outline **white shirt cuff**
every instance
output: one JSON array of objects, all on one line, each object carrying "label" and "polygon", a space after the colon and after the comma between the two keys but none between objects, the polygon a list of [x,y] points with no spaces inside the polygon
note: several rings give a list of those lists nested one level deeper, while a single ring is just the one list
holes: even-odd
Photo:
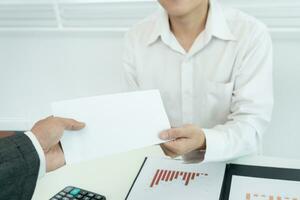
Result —
[{"label": "white shirt cuff", "polygon": [[40,144],[35,136],[32,132],[28,131],[23,134],[27,135],[33,144],[38,154],[40,162],[40,165],[38,177],[39,178],[43,177],[46,173],[46,164],[44,152]]},{"label": "white shirt cuff", "polygon": [[226,156],[224,150],[226,145],[225,142],[224,134],[219,133],[221,132],[216,131],[213,129],[203,129],[204,135],[205,133],[206,143],[206,151],[205,153],[203,162],[211,162],[222,161],[226,160]]}]

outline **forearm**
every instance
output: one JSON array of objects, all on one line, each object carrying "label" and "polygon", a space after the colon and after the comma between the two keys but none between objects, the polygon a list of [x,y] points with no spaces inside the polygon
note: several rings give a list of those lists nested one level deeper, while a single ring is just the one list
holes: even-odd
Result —
[{"label": "forearm", "polygon": [[188,162],[198,162],[202,161],[206,162],[215,161],[226,161],[234,159],[243,156],[259,152],[261,146],[263,135],[267,127],[270,122],[270,118],[266,117],[261,117],[264,115],[246,114],[235,114],[237,113],[229,115],[227,123],[217,125],[211,128],[205,128],[201,130],[205,136],[205,148],[202,149],[198,148],[184,155],[183,154],[183,159]]},{"label": "forearm", "polygon": [[237,122],[231,122],[224,125],[219,125],[213,128],[209,129],[205,129],[203,130],[205,134],[206,140],[206,149],[204,157],[204,162],[213,161],[225,161],[233,159],[258,152],[259,147],[260,143],[260,136],[258,132],[253,126],[246,122],[239,121]]},{"label": "forearm", "polygon": [[[46,172],[46,166],[45,156],[42,148],[37,139],[31,131],[28,131],[24,133],[30,139],[32,143],[38,154],[40,162],[39,174],[39,178],[44,176]],[[2,139],[8,137],[13,136],[17,134],[23,134],[23,132],[19,131],[15,132],[16,131],[0,131],[0,139]]]},{"label": "forearm", "polygon": [[37,153],[31,141],[28,137],[23,134],[15,134],[15,135],[1,139],[0,140],[0,183],[1,187],[0,194],[1,198],[6,199],[31,199],[36,183],[38,175],[39,165],[39,158]]}]

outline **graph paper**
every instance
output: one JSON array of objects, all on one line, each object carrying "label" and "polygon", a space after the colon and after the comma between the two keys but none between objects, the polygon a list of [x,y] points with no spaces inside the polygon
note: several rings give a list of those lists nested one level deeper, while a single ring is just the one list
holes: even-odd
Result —
[{"label": "graph paper", "polygon": [[232,178],[232,182],[230,192],[230,196],[229,200],[300,200],[300,182],[296,181],[282,180],[262,178],[251,177],[241,176],[234,175]]},{"label": "graph paper", "polygon": [[194,164],[186,164],[178,160],[159,158],[147,158],[127,197],[128,200],[151,200],[155,199],[174,200],[183,200],[181,199],[197,200],[201,199],[208,200],[212,199],[216,200],[219,199],[223,179],[225,170],[225,163],[210,163],[202,164],[198,163]]}]

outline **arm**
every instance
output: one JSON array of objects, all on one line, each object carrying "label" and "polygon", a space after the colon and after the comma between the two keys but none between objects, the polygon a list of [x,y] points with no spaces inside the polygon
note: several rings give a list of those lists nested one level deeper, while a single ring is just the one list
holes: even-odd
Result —
[{"label": "arm", "polygon": [[211,129],[204,129],[207,147],[205,157],[205,161],[215,161],[231,159],[257,152],[262,139],[263,134],[271,120],[273,104],[272,59],[273,59],[272,42],[269,35],[266,30],[257,35],[254,40],[249,43],[248,51],[242,56],[241,66],[237,72],[231,106],[231,113],[228,117],[228,121],[222,125],[218,125]]},{"label": "arm", "polygon": [[177,140],[162,145],[165,152],[173,157],[184,154],[184,158],[189,158],[201,160],[200,149],[205,149],[204,161],[222,161],[231,159],[257,152],[262,139],[263,134],[267,126],[271,119],[273,104],[272,66],[272,43],[267,30],[257,32],[253,40],[249,42],[247,50],[240,55],[240,67],[235,73],[235,85],[232,98],[231,107],[231,113],[228,117],[226,123],[218,125],[210,129],[203,129],[192,125],[167,131],[162,133],[162,139],[175,139]]},{"label": "arm", "polygon": [[60,146],[59,142],[63,134],[64,130],[81,130],[86,125],[71,119],[67,119],[55,117],[48,117],[48,118],[38,121],[34,126],[31,131],[27,132],[24,134],[20,133],[6,138],[0,139],[0,199],[20,199],[24,200],[31,199],[36,183],[38,176],[45,173],[62,167],[65,163],[64,155]]},{"label": "arm", "polygon": [[15,135],[1,139],[0,140],[0,182],[1,188],[0,193],[1,199],[19,199],[30,200],[33,193],[36,183],[38,176],[39,168],[40,164],[39,157],[30,139],[26,135],[22,134],[15,134]]}]

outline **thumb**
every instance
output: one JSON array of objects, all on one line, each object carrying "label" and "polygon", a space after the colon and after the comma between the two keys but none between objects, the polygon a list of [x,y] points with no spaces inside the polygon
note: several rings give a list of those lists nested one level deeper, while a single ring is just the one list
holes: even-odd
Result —
[{"label": "thumb", "polygon": [[171,129],[164,131],[159,134],[160,139],[167,140],[171,140],[179,138],[186,137],[188,136],[186,132],[181,128],[171,128]]},{"label": "thumb", "polygon": [[65,130],[79,130],[85,127],[85,123],[77,121],[73,119],[63,118],[59,118],[59,120],[62,124]]}]

